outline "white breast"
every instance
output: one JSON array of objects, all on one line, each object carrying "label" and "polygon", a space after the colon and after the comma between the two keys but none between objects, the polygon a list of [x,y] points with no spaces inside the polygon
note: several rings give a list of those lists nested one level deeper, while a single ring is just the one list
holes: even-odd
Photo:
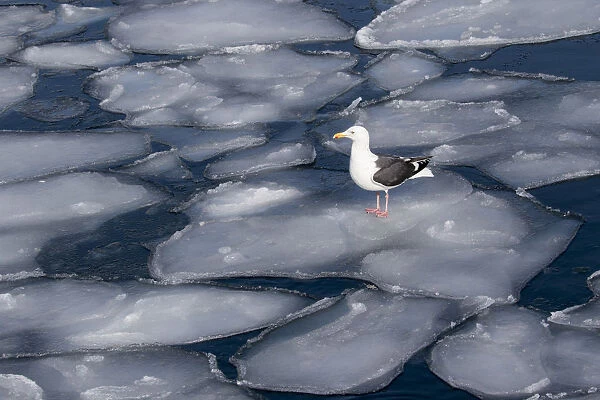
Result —
[{"label": "white breast", "polygon": [[379,191],[384,189],[384,186],[378,184],[372,180],[372,176],[378,169],[375,164],[377,156],[370,152],[361,151],[357,151],[353,148],[350,159],[350,165],[349,170],[351,177],[356,184],[364,190],[375,191]]}]

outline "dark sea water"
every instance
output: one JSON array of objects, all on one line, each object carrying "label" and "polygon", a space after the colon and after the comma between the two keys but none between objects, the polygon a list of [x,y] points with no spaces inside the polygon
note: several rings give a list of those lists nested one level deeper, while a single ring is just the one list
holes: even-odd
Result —
[{"label": "dark sea water", "polygon": [[[55,239],[44,248],[37,260],[47,274],[74,274],[80,278],[97,277],[107,280],[124,280],[149,277],[147,263],[151,245],[185,226],[188,221],[187,216],[169,212],[170,206],[186,198],[198,187],[211,186],[210,181],[184,184],[164,184],[173,195],[172,203],[152,208],[151,213],[141,210],[115,218],[93,232]],[[585,222],[567,250],[524,287],[518,304],[545,313],[586,302],[592,295],[586,285],[586,278],[599,268],[600,246],[598,239],[600,232],[600,177],[591,177],[538,188],[530,192],[543,204],[559,211],[579,214]],[[518,45],[502,48],[486,59],[450,65],[445,75],[463,73],[472,68],[558,75],[580,80],[600,80],[600,35],[591,35],[534,45]],[[81,91],[92,71],[52,72],[42,70],[36,88],[36,98],[50,98],[58,96],[73,96],[90,102],[90,109],[82,116],[57,122],[42,122],[27,117],[16,111],[10,111],[0,116],[0,128],[15,130],[57,130],[86,129],[115,125],[123,116],[102,111],[97,101]],[[359,396],[320,396],[260,391],[265,399],[454,399],[472,399],[470,394],[450,387],[430,372],[425,362],[429,349],[424,349],[407,363],[403,372],[386,388],[378,392]],[[336,295],[351,287],[362,287],[363,283],[347,279],[327,279],[300,281],[289,279],[256,279],[231,280],[220,282],[236,286],[271,286],[297,290],[318,298]],[[348,23],[359,29],[393,2],[367,0],[313,0],[309,2],[331,10]],[[181,347],[189,350],[210,352],[217,355],[220,367],[228,377],[235,378],[235,371],[227,360],[249,338],[255,333]],[[358,96],[368,99],[381,97],[385,92],[361,85],[323,108],[322,113],[342,108]],[[376,54],[360,50],[351,41],[342,43],[297,46],[301,49],[323,49],[346,50],[361,56],[355,71],[360,72]],[[105,38],[104,24],[97,24],[68,40],[87,40]],[[477,172],[456,168],[458,172],[473,180],[484,179]],[[189,164],[190,169],[200,178],[205,164]],[[137,55],[133,62],[173,58]],[[49,8],[55,7],[56,3],[46,2]],[[155,149],[160,150],[162,145],[154,143]],[[103,5],[98,1],[91,5]]]}]

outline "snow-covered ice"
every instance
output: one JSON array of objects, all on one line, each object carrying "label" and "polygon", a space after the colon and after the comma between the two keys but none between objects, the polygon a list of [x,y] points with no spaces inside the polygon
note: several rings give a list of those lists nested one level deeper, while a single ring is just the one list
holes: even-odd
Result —
[{"label": "snow-covered ice", "polygon": [[248,291],[198,285],[157,285],[134,282],[107,283],[94,281],[62,280],[42,280],[25,283],[4,283],[0,295],[0,314],[5,322],[0,329],[0,353],[5,357],[29,354],[57,353],[82,349],[102,349],[138,345],[191,343],[216,338],[230,336],[264,327],[312,303],[310,299],[296,294],[276,291]]},{"label": "snow-covered ice", "polygon": [[600,340],[595,332],[564,327],[550,330],[541,313],[515,306],[497,307],[490,308],[435,344],[431,352],[429,363],[431,370],[450,385],[466,390],[481,398],[528,398],[532,399],[581,398],[585,394],[594,393],[600,384],[600,371],[595,355],[600,348]]},{"label": "snow-covered ice", "polygon": [[511,307],[489,309],[437,343],[431,352],[430,367],[435,374],[451,385],[468,391],[482,398],[523,398],[539,392],[543,393],[550,384],[550,380],[542,362],[542,350],[551,337],[548,328],[544,326],[540,315],[526,309]]},{"label": "snow-covered ice", "polygon": [[191,179],[192,175],[190,170],[181,162],[175,150],[153,153],[143,159],[137,160],[133,163],[118,169],[116,171],[133,175],[143,178],[148,179],[156,178],[171,181],[176,181],[180,180]]},{"label": "snow-covered ice", "polygon": [[353,29],[317,7],[298,1],[254,0],[218,0],[216,1],[189,1],[140,9],[136,7],[134,11],[118,17],[108,25],[108,34],[116,45],[139,52],[175,54],[192,54],[227,47],[258,44],[291,43],[313,41],[334,41],[351,39],[355,33]]},{"label": "snow-covered ice", "polygon": [[600,386],[600,365],[598,364],[596,355],[600,348],[600,339],[596,332],[588,332],[580,330],[566,330],[555,334],[551,341],[547,345],[543,354],[544,367],[554,385],[561,389],[566,387],[571,390],[582,390],[586,391],[596,389]]},{"label": "snow-covered ice", "polygon": [[250,174],[272,169],[277,169],[302,165],[310,164],[315,161],[316,151],[313,145],[305,142],[291,143],[282,143],[272,142],[263,146],[235,153],[224,157],[207,165],[203,175],[210,179],[223,179]]},{"label": "snow-covered ice", "polygon": [[45,11],[42,5],[22,5],[16,6],[0,5],[0,37],[16,37],[38,30],[45,28],[55,22],[55,17],[54,13]]},{"label": "snow-covered ice", "polygon": [[123,352],[99,352],[31,358],[4,360],[0,361],[0,394],[9,393],[11,400],[74,399],[92,400],[121,399],[160,399],[171,400],[214,399],[245,400],[254,398],[243,389],[222,380],[212,370],[212,361],[204,354],[187,352],[170,348],[158,349],[151,349]]},{"label": "snow-covered ice", "polygon": [[5,131],[0,133],[0,146],[1,150],[0,165],[0,183],[12,182],[72,170],[105,166],[120,160],[126,160],[147,154],[149,150],[148,138],[142,134],[130,132],[49,132],[40,133],[34,132],[21,132]]},{"label": "snow-covered ice", "polygon": [[131,60],[131,56],[112,46],[109,42],[103,41],[95,41],[91,42],[73,43],[69,42],[53,43],[42,45],[28,47],[12,56],[17,61],[34,66],[38,68],[62,70],[85,69],[102,69],[111,66],[126,64]]},{"label": "snow-covered ice", "polygon": [[55,19],[53,24],[43,29],[32,32],[28,35],[28,42],[39,44],[48,42],[84,31],[88,25],[105,20],[117,15],[122,10],[118,7],[84,7],[71,4],[59,4],[54,12]]},{"label": "snow-covered ice", "polygon": [[597,82],[568,82],[534,79],[523,76],[508,77],[465,74],[427,82],[416,88],[405,97],[417,101],[430,101],[441,98],[458,102],[491,101],[502,98],[505,110],[516,116],[522,123],[504,130],[473,135],[440,145],[431,151],[437,161],[442,163],[472,165],[495,177],[510,186],[529,188],[600,173],[600,139],[596,133],[600,125],[599,109],[600,87]]},{"label": "snow-covered ice", "polygon": [[34,92],[34,86],[38,77],[37,71],[33,68],[26,66],[0,66],[0,113],[5,111],[14,105],[32,96]]},{"label": "snow-covered ice", "polygon": [[398,90],[407,91],[413,87],[427,80],[435,78],[439,76],[444,72],[446,68],[443,63],[433,57],[427,56],[421,53],[412,51],[413,52],[396,53],[392,53],[370,67],[366,71],[366,75],[377,83],[377,85],[387,90],[394,91]]},{"label": "snow-covered ice", "polygon": [[321,125],[314,130],[321,134],[327,146],[335,148],[337,144],[330,145],[332,132],[336,132],[339,126],[349,127],[355,125],[361,125],[368,129],[371,134],[371,149],[384,148],[392,148],[400,146],[422,146],[439,144],[465,137],[491,132],[519,124],[521,120],[505,110],[504,104],[500,101],[462,103],[445,100],[403,100],[399,99],[364,107],[359,107],[347,116]]},{"label": "snow-covered ice", "polygon": [[595,81],[568,81],[545,79],[541,77],[515,73],[504,76],[489,75],[482,73],[471,73],[427,81],[402,98],[413,100],[432,100],[442,99],[459,102],[470,102],[500,100],[504,101],[507,111],[519,117],[524,121],[533,121],[546,124],[554,124],[574,129],[597,129],[600,124],[599,110],[600,84]]},{"label": "snow-covered ice", "polygon": [[317,109],[335,97],[360,83],[363,79],[347,71],[357,62],[356,58],[347,54],[301,54],[285,48],[259,47],[248,47],[245,51],[231,53],[207,55],[201,58],[180,62],[138,64],[134,66],[110,68],[92,76],[86,90],[93,96],[101,100],[100,105],[105,110],[127,114],[126,122],[131,125],[141,126],[160,125],[191,125],[209,127],[222,127],[283,120],[310,119]]},{"label": "snow-covered ice", "polygon": [[[517,43],[536,43],[593,33],[600,31],[600,6],[594,0],[578,0],[567,2],[560,0],[541,0],[524,2],[516,0],[488,1],[471,0],[406,0],[383,12],[367,25],[358,31],[354,42],[360,47],[368,49],[414,48],[441,49],[445,50],[465,47],[494,48]],[[474,58],[473,55],[487,52],[480,49],[469,57],[469,52],[463,52],[465,59]]]},{"label": "snow-covered ice", "polygon": [[191,217],[191,224],[158,246],[151,261],[151,272],[156,278],[172,281],[238,276],[289,276],[299,278],[330,276],[353,277],[373,282],[387,291],[423,294],[454,298],[486,296],[498,302],[515,302],[524,284],[561,253],[565,249],[580,225],[580,220],[556,216],[526,199],[510,193],[474,190],[467,181],[451,173],[436,171],[434,179],[409,181],[391,193],[390,217],[384,221],[364,214],[364,207],[375,203],[374,195],[355,187],[345,174],[322,171],[320,175],[307,172],[283,173],[272,178],[264,174],[247,183],[226,183],[194,198],[183,210]]},{"label": "snow-covered ice", "polygon": [[153,140],[169,145],[175,149],[181,158],[194,162],[200,162],[225,153],[261,145],[267,143],[267,136],[264,129],[241,129],[207,130],[189,127],[175,127],[168,126],[164,127],[157,127],[147,128]]},{"label": "snow-covered ice", "polygon": [[307,193],[299,190],[295,187],[267,181],[254,184],[249,184],[241,182],[225,182],[213,189],[209,189],[206,193],[201,193],[193,198],[188,204],[185,211],[190,217],[197,220],[205,219],[214,219],[245,216],[258,214],[306,195]]},{"label": "snow-covered ice", "polygon": [[44,244],[51,239],[61,236],[94,229],[102,223],[116,216],[163,200],[166,196],[157,190],[137,184],[122,183],[114,177],[96,173],[72,173],[49,177],[42,180],[0,185],[0,261],[0,280],[11,280],[40,274],[35,258]]},{"label": "snow-covered ice", "polygon": [[3,57],[12,53],[16,51],[21,48],[22,44],[20,40],[16,37],[11,36],[5,37],[0,36],[0,57]]},{"label": "snow-covered ice", "polygon": [[363,289],[348,294],[331,306],[323,308],[327,302],[314,307],[314,312],[293,320],[278,328],[262,333],[258,340],[252,340],[232,359],[238,370],[238,382],[243,385],[263,389],[324,394],[349,393],[363,393],[375,391],[385,386],[395,377],[402,372],[404,363],[419,350],[433,342],[439,334],[489,305],[483,300],[459,301],[429,298],[407,297],[374,290]]},{"label": "snow-covered ice", "polygon": [[5,374],[3,372],[0,376],[0,397],[15,400],[43,400],[43,389],[40,387],[33,381],[24,376],[10,373]]}]

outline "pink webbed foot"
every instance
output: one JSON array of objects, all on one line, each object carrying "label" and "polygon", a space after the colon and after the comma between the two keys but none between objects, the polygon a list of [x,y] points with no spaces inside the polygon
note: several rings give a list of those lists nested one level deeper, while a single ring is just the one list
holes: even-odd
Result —
[{"label": "pink webbed foot", "polygon": [[389,214],[388,211],[379,211],[375,213],[377,217],[387,218]]}]

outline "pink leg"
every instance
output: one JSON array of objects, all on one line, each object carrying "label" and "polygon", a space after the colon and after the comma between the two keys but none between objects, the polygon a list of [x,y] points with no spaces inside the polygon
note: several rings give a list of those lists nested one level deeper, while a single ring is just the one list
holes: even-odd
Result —
[{"label": "pink leg", "polygon": [[375,213],[377,217],[388,217],[389,213],[388,212],[388,205],[389,195],[387,191],[386,190],[385,201],[385,211],[379,211]]},{"label": "pink leg", "polygon": [[376,192],[376,208],[367,208],[365,209],[366,213],[375,213],[380,212],[380,196],[379,192]]}]

